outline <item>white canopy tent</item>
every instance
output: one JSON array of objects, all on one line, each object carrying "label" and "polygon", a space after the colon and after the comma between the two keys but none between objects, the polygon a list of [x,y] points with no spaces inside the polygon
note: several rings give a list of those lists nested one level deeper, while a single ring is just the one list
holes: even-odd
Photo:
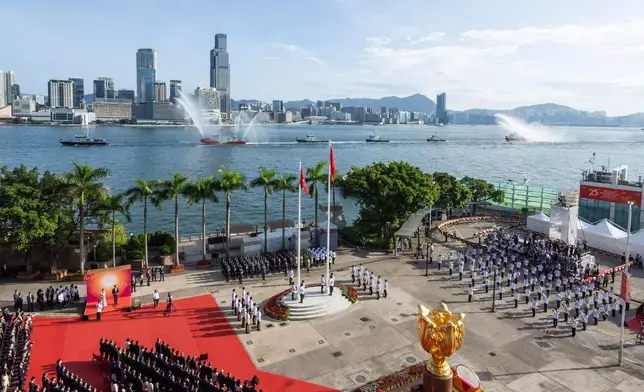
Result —
[{"label": "white canopy tent", "polygon": [[[631,235],[630,239],[631,243],[630,250],[630,254],[634,256],[637,254],[644,255],[644,229],[643,229]],[[626,239],[623,240],[626,241]]]},{"label": "white canopy tent", "polygon": [[548,234],[550,229],[550,217],[543,213],[544,212],[540,212],[536,214],[528,217],[526,221],[526,229],[543,234]]},{"label": "white canopy tent", "polygon": [[585,240],[590,247],[621,255],[625,250],[627,233],[606,219],[603,219],[595,224],[584,228],[582,227],[579,231],[579,235],[580,239]]}]

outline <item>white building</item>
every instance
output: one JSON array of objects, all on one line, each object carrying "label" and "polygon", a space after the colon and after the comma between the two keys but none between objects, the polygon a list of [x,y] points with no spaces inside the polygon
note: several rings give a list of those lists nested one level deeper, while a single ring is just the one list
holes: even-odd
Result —
[{"label": "white building", "polygon": [[5,74],[1,69],[0,71],[0,108],[1,108],[7,105],[6,91],[5,84]]},{"label": "white building", "polygon": [[49,106],[52,108],[74,108],[74,82],[67,80],[50,80],[48,84]]},{"label": "white building", "polygon": [[217,89],[213,87],[200,87],[194,90],[199,109],[202,113],[202,117],[207,117],[214,122],[218,122],[221,118],[221,95]]},{"label": "white building", "polygon": [[12,117],[21,118],[27,118],[31,117],[34,112],[36,112],[36,102],[30,97],[21,97],[23,98],[15,99],[12,103]]}]

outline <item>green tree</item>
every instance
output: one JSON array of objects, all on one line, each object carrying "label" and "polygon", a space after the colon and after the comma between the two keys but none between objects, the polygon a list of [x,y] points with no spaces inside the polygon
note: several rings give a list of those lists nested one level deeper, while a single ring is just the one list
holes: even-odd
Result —
[{"label": "green tree", "polygon": [[306,168],[306,179],[309,183],[309,191],[313,194],[314,198],[314,219],[315,227],[318,228],[318,212],[319,208],[318,199],[318,193],[320,184],[328,183],[328,174],[324,171],[328,166],[328,162],[324,161],[321,161],[311,168]]},{"label": "green tree", "polygon": [[501,190],[494,187],[493,185],[482,179],[477,179],[465,176],[460,182],[471,191],[472,212],[476,215],[477,204],[481,202],[491,202],[502,203],[504,200],[504,192]]},{"label": "green tree", "polygon": [[[282,193],[282,220],[284,221],[286,218],[286,196],[287,192],[298,192],[298,187],[294,184],[296,180],[296,176],[291,174],[280,174],[275,185],[275,190]],[[285,249],[285,228],[286,227],[282,226],[282,249]],[[301,222],[297,222],[297,228]]]},{"label": "green tree", "polygon": [[151,180],[151,181],[139,179],[134,179],[135,185],[127,190],[124,194],[127,198],[128,205],[131,206],[135,203],[139,202],[143,202],[144,238],[143,244],[144,248],[144,266],[148,268],[148,237],[147,222],[148,200],[154,200],[154,190],[158,181]]},{"label": "green tree", "polygon": [[80,261],[81,273],[84,273],[86,257],[85,242],[85,215],[88,199],[96,198],[100,200],[101,195],[106,191],[103,183],[98,180],[107,177],[110,173],[108,169],[100,168],[95,169],[90,166],[73,162],[73,167],[71,171],[65,174],[66,185],[75,196],[76,204],[78,208],[79,221],[80,253]]},{"label": "green tree", "polygon": [[439,197],[439,186],[432,183],[432,176],[405,162],[391,162],[387,164],[380,162],[361,168],[354,165],[338,184],[343,196],[356,200],[360,208],[359,215],[355,225],[362,231],[383,238],[388,242],[387,234],[382,231],[388,221],[395,228],[399,227],[411,214],[436,202]]},{"label": "green tree", "polygon": [[188,199],[188,204],[192,205],[197,203],[201,203],[202,211],[202,260],[206,260],[207,247],[206,228],[206,203],[209,201],[214,203],[218,202],[216,191],[217,185],[214,176],[199,179],[196,183],[189,184],[186,188],[186,195]]},{"label": "green tree", "polygon": [[31,255],[30,251],[34,245],[39,244],[51,243],[55,237],[58,229],[58,222],[61,211],[56,204],[51,203],[52,199],[47,197],[46,176],[41,177],[37,168],[28,170],[24,165],[11,170],[4,166],[0,172],[0,237],[10,245],[14,250],[22,253],[28,272],[32,271]]},{"label": "green tree", "polygon": [[437,172],[433,174],[433,180],[440,188],[440,196],[436,204],[437,205],[448,210],[448,212],[452,208],[464,208],[472,197],[472,191],[453,176],[447,173]]},{"label": "green tree", "polygon": [[174,200],[174,230],[175,244],[174,255],[176,266],[180,265],[179,256],[179,196],[186,195],[186,189],[189,184],[189,178],[177,172],[172,177],[170,180],[164,180],[157,183],[155,194],[154,203],[157,208],[161,211],[164,201],[169,200]]},{"label": "green tree", "polygon": [[225,247],[226,253],[226,257],[230,257],[229,243],[230,241],[230,212],[231,198],[234,192],[241,190],[246,191],[248,189],[245,176],[236,170],[228,170],[222,167],[218,170],[219,176],[217,180],[217,190],[223,192],[226,196],[226,241]]},{"label": "green tree", "polygon": [[99,208],[110,215],[109,219],[111,222],[111,233],[112,252],[113,266],[116,267],[116,242],[117,238],[116,233],[116,228],[117,224],[116,217],[117,213],[126,219],[127,223],[131,221],[129,210],[130,205],[126,203],[124,194],[114,194],[104,198]]},{"label": "green tree", "polygon": [[251,181],[250,186],[256,188],[262,188],[264,195],[264,251],[268,253],[268,227],[267,223],[268,219],[268,196],[272,194],[276,187],[277,182],[276,179],[276,171],[268,169],[264,167],[259,167],[259,176]]},{"label": "green tree", "polygon": [[[108,260],[114,257],[112,244],[114,243],[115,247],[121,249],[128,243],[128,236],[124,226],[120,224],[116,224],[113,232],[109,231],[99,234],[98,239],[98,244],[96,250],[98,260],[101,261]],[[141,253],[143,251],[141,245]]]}]

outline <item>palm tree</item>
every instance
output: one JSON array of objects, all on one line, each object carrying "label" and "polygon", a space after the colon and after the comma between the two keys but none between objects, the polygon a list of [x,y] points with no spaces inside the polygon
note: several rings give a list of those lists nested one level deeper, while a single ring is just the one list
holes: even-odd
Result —
[{"label": "palm tree", "polygon": [[188,199],[188,204],[191,205],[201,202],[202,204],[202,239],[203,243],[202,248],[202,260],[206,260],[207,247],[206,244],[206,201],[218,202],[216,191],[217,185],[214,176],[200,179],[195,183],[187,185],[185,192]]},{"label": "palm tree", "polygon": [[[296,176],[291,174],[280,174],[280,176],[276,179],[275,190],[282,193],[282,220],[284,221],[286,218],[286,192],[297,192],[298,190],[297,186],[293,184],[296,180]],[[282,224],[282,249],[285,249],[285,228]],[[298,226],[302,222],[297,222]]]},{"label": "palm tree", "polygon": [[306,168],[306,178],[309,183],[309,190],[314,193],[314,200],[315,204],[314,211],[314,218],[315,226],[317,229],[318,223],[318,190],[319,184],[325,184],[328,180],[328,174],[323,171],[327,168],[328,164],[326,161],[321,161],[311,168]]},{"label": "palm tree", "polygon": [[235,170],[228,170],[222,167],[218,170],[219,176],[217,183],[217,190],[225,193],[226,197],[226,242],[225,246],[226,252],[226,257],[230,256],[229,248],[230,234],[230,204],[232,195],[234,191],[241,190],[247,191],[246,179],[244,175]]},{"label": "palm tree", "polygon": [[164,201],[174,199],[174,226],[175,248],[174,256],[176,265],[179,266],[179,201],[178,203],[179,196],[186,194],[186,189],[189,184],[189,178],[177,172],[172,177],[170,180],[165,180],[158,182],[155,191],[154,205],[161,211]]},{"label": "palm tree", "polygon": [[107,197],[103,200],[101,205],[99,208],[104,211],[111,215],[112,229],[112,244],[113,266],[116,267],[116,248],[115,244],[116,242],[115,234],[116,220],[116,213],[118,213],[122,216],[129,222],[131,221],[129,210],[129,205],[124,202],[125,194],[115,194]]},{"label": "palm tree", "polygon": [[154,194],[154,191],[157,181],[151,180],[150,181],[139,179],[134,179],[135,186],[127,190],[124,194],[128,199],[127,202],[129,207],[130,206],[137,202],[143,202],[144,208],[143,212],[144,236],[144,266],[148,268],[148,242],[147,219],[147,214],[148,200],[153,198]]},{"label": "palm tree", "polygon": [[262,188],[264,192],[264,251],[268,253],[268,234],[267,217],[267,213],[268,205],[267,207],[268,196],[271,195],[276,186],[276,171],[267,169],[264,167],[259,167],[259,176],[250,182],[250,186],[256,188]]},{"label": "palm tree", "polygon": [[77,198],[79,214],[80,258],[80,263],[81,273],[84,273],[86,254],[84,237],[85,211],[88,197],[94,197],[102,193],[105,189],[103,184],[99,180],[110,175],[109,169],[99,168],[95,169],[90,166],[73,162],[73,169],[65,175],[66,184]]}]

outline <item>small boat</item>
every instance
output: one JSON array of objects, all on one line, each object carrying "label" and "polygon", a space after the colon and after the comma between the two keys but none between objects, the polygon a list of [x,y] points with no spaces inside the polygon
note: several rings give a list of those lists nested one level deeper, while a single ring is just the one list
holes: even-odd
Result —
[{"label": "small boat", "polygon": [[204,138],[200,139],[201,143],[208,145],[218,145],[222,144],[217,140],[212,138]]},{"label": "small boat", "polygon": [[366,140],[366,142],[379,143],[387,143],[391,141],[387,138],[384,138],[374,133],[374,134],[369,135]]},{"label": "small boat", "polygon": [[328,140],[323,140],[312,134],[308,134],[310,135],[306,135],[303,139],[302,137],[297,137],[296,140],[299,143],[307,143],[311,144],[322,143],[327,143],[330,141]]},{"label": "small boat", "polygon": [[505,137],[505,140],[508,142],[526,142],[529,140],[515,133],[513,133]]},{"label": "small boat", "polygon": [[442,139],[440,138],[436,135],[432,135],[431,137],[427,138],[426,139],[427,142],[446,142],[446,139]]},{"label": "small boat", "polygon": [[230,145],[246,145],[246,141],[244,140],[237,139],[233,140],[230,140],[225,143],[225,144]]},{"label": "small boat", "polygon": [[73,139],[69,140],[65,140],[61,139],[59,141],[62,145],[67,146],[104,146],[109,144],[106,139],[102,138],[93,138],[89,136],[91,130],[88,130],[85,135],[76,135]]}]

